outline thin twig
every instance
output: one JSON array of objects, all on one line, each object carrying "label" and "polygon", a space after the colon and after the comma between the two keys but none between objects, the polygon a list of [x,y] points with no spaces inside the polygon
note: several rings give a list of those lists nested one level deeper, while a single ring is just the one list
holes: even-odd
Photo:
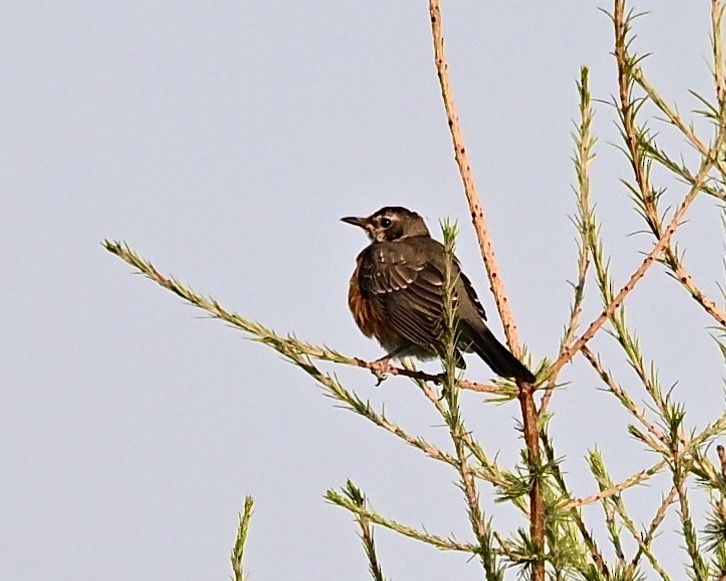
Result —
[{"label": "thin twig", "polygon": [[[710,148],[698,135],[691,124],[686,124],[675,109],[674,110],[647,79],[640,67],[633,65],[631,68],[631,75],[634,81],[644,90],[648,97],[665,116],[669,122],[681,131],[691,145],[697,150],[700,155],[705,157],[709,155]],[[715,166],[722,175],[726,176],[726,162],[723,158],[719,157],[715,160]],[[718,199],[725,200],[725,194],[721,191],[720,195],[714,190],[703,185],[699,186],[712,195],[715,195]],[[681,174],[691,185],[695,185],[695,177],[691,177]]]},{"label": "thin twig", "polygon": [[483,208],[481,204],[473,177],[457,112],[448,71],[448,64],[445,56],[440,5],[439,0],[430,0],[429,4],[435,63],[453,145],[456,160],[462,180],[472,220],[489,280],[490,286],[510,350],[517,356],[522,352],[514,319],[496,259]]},{"label": "thin twig", "polygon": [[[658,198],[650,182],[649,168],[645,158],[646,148],[642,147],[644,140],[644,131],[636,126],[636,114],[639,104],[632,98],[633,70],[635,58],[628,54],[627,19],[624,12],[625,1],[616,2],[613,18],[616,32],[615,53],[618,70],[619,100],[620,104],[619,108],[628,155],[638,187],[634,192],[641,199],[644,219],[656,239],[663,237],[663,226],[658,207]],[[696,284],[693,278],[683,264],[681,258],[669,243],[664,246],[664,262],[672,271],[674,276],[689,293],[720,325],[726,327],[726,315]],[[717,20],[714,24],[714,34],[720,25]],[[714,47],[721,45],[714,42]],[[721,93],[717,87],[717,95]]]},{"label": "thin twig", "polygon": [[687,271],[682,262],[681,257],[674,253],[666,258],[666,262],[673,272],[674,278],[679,281],[697,303],[722,326],[726,328],[726,312],[719,308],[715,302],[703,292],[701,288],[697,286],[691,274]]},{"label": "thin twig", "polygon": [[444,267],[443,306],[445,342],[443,398],[447,405],[442,415],[449,429],[457,460],[456,466],[461,479],[460,486],[464,494],[471,526],[480,548],[478,552],[488,581],[497,581],[499,577],[498,570],[493,549],[491,532],[481,507],[475,479],[469,461],[465,439],[466,431],[459,407],[459,388],[457,384],[457,341],[458,315],[455,300],[455,290],[458,278],[454,268],[454,258],[456,234],[456,226],[449,223],[443,223],[443,234],[445,246]]},{"label": "thin twig", "polygon": [[711,0],[712,43],[713,55],[713,71],[717,102],[718,102],[722,128],[726,115],[726,61],[724,61],[723,48],[722,23],[723,22],[724,10],[720,0]]},{"label": "thin twig", "polygon": [[[459,169],[492,292],[510,349],[515,356],[521,355],[521,347],[514,319],[495,256],[484,213],[473,178],[453,96],[444,49],[439,0],[428,0],[434,49],[434,58],[457,164]],[[545,581],[544,546],[545,529],[544,522],[544,505],[541,479],[538,474],[540,465],[540,442],[533,386],[520,381],[518,385],[520,406],[522,415],[529,468],[532,479],[530,495],[530,532],[537,557],[534,562],[532,572],[532,581]]]},{"label": "thin twig", "polygon": [[[430,374],[420,371],[415,371],[401,367],[397,367],[389,364],[382,373],[394,376],[404,376],[409,378],[431,382],[438,385],[442,384],[444,378],[442,374]],[[483,393],[506,395],[510,393],[507,389],[496,385],[479,383],[470,381],[463,379],[457,379],[457,385],[461,389]],[[352,364],[371,370],[375,374],[380,372],[380,366],[379,362],[373,361],[368,361],[358,358],[352,358]],[[316,357],[315,353],[310,353],[311,356],[321,359],[327,359],[324,357]]]},{"label": "thin twig", "polygon": [[249,529],[249,525],[254,506],[254,500],[252,496],[246,496],[243,511],[239,516],[239,521],[235,543],[230,556],[235,581],[245,581],[245,576],[243,572],[244,551]]},{"label": "thin twig", "polygon": [[[718,120],[719,132],[723,132],[726,127],[726,115],[723,114],[726,101],[726,64],[723,58],[723,48],[722,25],[724,9],[719,0],[711,0],[711,22],[712,30],[711,35],[713,58],[713,72],[716,96],[718,104]],[[640,67],[632,62],[630,73],[633,80],[638,83],[648,96],[651,101],[664,113],[671,124],[678,128],[691,145],[704,157],[710,157],[712,149],[697,135],[692,124],[686,124],[676,110],[672,108],[646,78]],[[722,176],[726,176],[726,160],[719,155],[715,160],[715,165]],[[723,192],[717,198],[724,200]],[[709,191],[712,195],[717,192]]]},{"label": "thin twig", "polygon": [[696,184],[691,188],[682,201],[668,226],[662,236],[643,260],[641,264],[632,274],[613,300],[589,326],[576,342],[570,347],[551,365],[547,375],[548,378],[557,374],[562,367],[567,364],[578,351],[591,340],[613,313],[622,305],[626,298],[654,263],[665,247],[669,240],[681,224],[690,206],[700,190],[700,185],[706,178],[714,163],[715,153],[712,153],[711,157],[704,160],[696,177]]},{"label": "thin twig", "polygon": [[421,531],[385,517],[367,507],[362,507],[352,501],[344,495],[335,490],[330,489],[325,493],[325,497],[328,501],[364,518],[370,522],[397,532],[405,536],[431,545],[441,550],[454,551],[477,554],[479,549],[478,545],[458,541],[452,536],[446,538]]},{"label": "thin twig", "polygon": [[[574,295],[569,320],[560,344],[559,357],[572,342],[579,327],[585,293],[585,287],[588,271],[591,264],[590,240],[595,226],[590,200],[590,165],[594,157],[593,149],[596,141],[592,136],[592,122],[594,114],[591,104],[591,98],[589,86],[589,68],[581,67],[581,76],[578,85],[580,119],[573,137],[576,147],[574,161],[577,177],[577,213],[575,221],[580,237],[578,244],[578,273],[577,282],[573,285]],[[548,388],[543,395],[540,407],[540,414],[545,413],[551,400],[558,375],[554,374],[548,380],[546,384]]]},{"label": "thin twig", "polygon": [[[645,551],[649,550],[652,542],[658,529],[664,520],[668,509],[675,501],[677,494],[676,488],[672,487],[668,495],[662,501],[644,536],[639,540],[639,547],[632,561],[633,566],[637,566],[641,557]],[[658,571],[662,578],[666,578],[667,576],[664,571]]]},{"label": "thin twig", "polygon": [[563,509],[566,510],[591,504],[621,493],[625,490],[646,481],[667,466],[667,460],[661,460],[652,466],[637,473],[622,482],[613,485],[595,494],[577,499],[571,501],[564,505]]},{"label": "thin twig", "polygon": [[[466,427],[462,420],[463,432],[461,436],[462,440],[480,465],[473,468],[474,474],[479,478],[489,482],[498,488],[501,492],[506,493],[511,486],[511,481],[512,475],[503,471],[497,464],[490,459],[480,444],[477,440]],[[421,381],[415,380],[424,395],[443,418],[447,412],[442,397],[432,389],[428,383]],[[526,512],[525,508],[519,499],[514,499],[514,505],[522,511]],[[457,462],[455,458],[451,457],[453,462]]]},{"label": "thin twig", "polygon": [[[359,513],[355,513],[356,520],[361,530],[361,539],[369,564],[369,571],[373,581],[385,581],[377,554],[374,538],[373,530],[367,517],[363,516]],[[366,497],[358,487],[349,479],[342,493],[363,510],[367,507],[367,501]]]},{"label": "thin twig", "polygon": [[[570,502],[563,507],[563,511],[567,511],[569,518],[573,519],[580,533],[594,563],[605,579],[610,578],[608,567],[606,562],[590,531],[587,527],[581,513],[577,505],[573,505],[574,501],[570,500]],[[563,474],[555,457],[554,448],[545,429],[542,429],[541,434],[543,448],[547,461],[552,467],[552,474],[561,492],[565,498],[573,499],[568,488]]]},{"label": "thin twig", "polygon": [[705,562],[701,552],[696,530],[690,510],[690,504],[686,487],[686,483],[688,475],[685,466],[681,466],[681,461],[676,459],[673,469],[674,487],[676,488],[679,505],[679,509],[678,513],[680,518],[682,531],[686,547],[686,550],[690,558],[692,571],[694,578],[700,581],[706,581],[708,577],[708,567]]},{"label": "thin twig", "polygon": [[[619,494],[614,494],[602,500],[603,507],[606,511],[608,527],[614,543],[620,545],[620,534],[616,524],[614,512],[620,517],[620,521],[636,542],[655,570],[661,576],[664,581],[670,581],[670,578],[659,563],[650,546],[645,543]],[[603,491],[609,490],[614,484],[606,469],[599,452],[594,451],[590,453],[591,469]],[[620,551],[620,562],[625,566],[624,552]]]},{"label": "thin twig", "polygon": [[[142,258],[124,242],[105,240],[104,247],[110,252],[123,260],[156,283],[179,296],[194,306],[207,312],[213,317],[224,321],[252,335],[261,341],[279,350],[288,350],[306,354],[315,359],[345,365],[363,368],[380,373],[380,364],[345,355],[331,349],[308,343],[293,337],[283,337],[272,330],[239,314],[228,310],[215,300],[204,296],[187,287],[180,281],[162,274],[148,261]],[[388,374],[404,376],[440,384],[444,378],[441,374],[435,375],[389,365],[383,371]],[[476,392],[508,395],[509,391],[498,386],[462,380],[459,388]]]},{"label": "thin twig", "polygon": [[666,438],[660,429],[648,419],[644,411],[635,404],[625,390],[616,382],[611,373],[606,370],[597,356],[586,345],[580,350],[607,386],[609,391],[615,395],[624,406],[662,445],[655,449],[663,453],[667,450],[666,445]]},{"label": "thin twig", "polygon": [[[624,555],[620,533],[620,529],[617,525],[616,518],[616,510],[623,517],[624,507],[618,505],[615,498],[609,496],[602,499],[601,505],[605,515],[605,524],[618,561],[620,566],[624,566]],[[599,450],[593,448],[588,455],[588,461],[591,472],[595,478],[601,491],[607,490],[613,486],[613,482],[606,468],[601,454]]]},{"label": "thin twig", "polygon": [[613,15],[613,20],[615,31],[615,55],[618,68],[618,82],[621,120],[623,124],[623,133],[629,154],[629,159],[641,194],[645,200],[652,200],[652,190],[649,183],[649,177],[644,162],[643,150],[639,146],[639,141],[635,124],[635,118],[637,106],[631,98],[632,77],[631,72],[631,59],[627,52],[628,19],[625,14],[625,0],[616,0]]}]

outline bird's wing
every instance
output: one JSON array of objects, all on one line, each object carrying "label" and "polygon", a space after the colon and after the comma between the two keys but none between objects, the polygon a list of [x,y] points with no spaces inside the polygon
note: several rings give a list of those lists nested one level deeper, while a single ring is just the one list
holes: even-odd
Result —
[{"label": "bird's wing", "polygon": [[[456,286],[456,297],[460,296],[464,297],[459,309],[459,317],[463,319],[474,319],[479,318],[486,321],[486,314],[484,309],[480,302],[472,284],[468,278],[461,269],[461,265],[456,257],[454,257],[454,266],[458,279]],[[433,238],[421,239],[421,244],[425,249],[425,255],[433,268],[443,273],[445,269],[445,259],[444,246]],[[443,281],[443,274],[441,274],[441,277]]]},{"label": "bird's wing", "polygon": [[389,323],[402,336],[412,342],[423,347],[434,349],[436,345],[440,345],[443,332],[443,316],[442,293],[444,278],[442,273],[421,246],[414,241],[407,240],[398,242],[385,242],[372,245],[367,251],[371,253],[362,263],[360,278],[362,290],[370,299],[375,301],[386,315]]},{"label": "bird's wing", "polygon": [[[479,300],[477,295],[470,281],[463,272],[459,271],[459,284],[463,286],[470,303],[473,307],[479,317],[485,321],[487,319],[485,311]],[[461,313],[462,316],[467,316],[463,313]]]}]

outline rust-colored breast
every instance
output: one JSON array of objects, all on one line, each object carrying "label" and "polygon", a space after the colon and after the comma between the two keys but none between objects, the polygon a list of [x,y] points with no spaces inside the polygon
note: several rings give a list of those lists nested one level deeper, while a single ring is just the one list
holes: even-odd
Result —
[{"label": "rust-colored breast", "polygon": [[349,307],[357,325],[366,336],[376,338],[383,346],[394,344],[401,339],[399,335],[391,329],[389,324],[386,320],[384,315],[371,300],[363,296],[359,279],[360,275],[360,265],[362,254],[357,257],[357,264],[349,283],[348,300]]}]

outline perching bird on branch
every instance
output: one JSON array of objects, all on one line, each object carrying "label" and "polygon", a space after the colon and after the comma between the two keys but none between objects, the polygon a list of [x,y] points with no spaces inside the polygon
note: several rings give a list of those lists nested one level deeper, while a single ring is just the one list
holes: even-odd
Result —
[{"label": "perching bird on branch", "polygon": [[[413,356],[424,359],[443,356],[445,352],[444,274],[445,264],[445,247],[432,238],[424,221],[418,214],[403,207],[384,207],[368,217],[345,217],[342,221],[364,229],[372,243],[357,256],[357,265],[349,284],[348,303],[356,323],[365,336],[374,337],[388,353],[381,361],[396,356]],[[536,377],[496,339],[485,323],[485,313],[469,280],[460,269],[458,261],[454,258],[452,266],[456,280],[453,293],[457,319],[457,365],[464,366],[460,351],[476,352],[496,374],[533,383]]]}]

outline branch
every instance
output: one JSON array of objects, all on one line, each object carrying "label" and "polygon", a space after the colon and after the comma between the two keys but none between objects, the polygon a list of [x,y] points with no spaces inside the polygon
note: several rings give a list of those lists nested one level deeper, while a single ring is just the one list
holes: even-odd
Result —
[{"label": "branch", "polygon": [[[578,249],[578,281],[573,285],[574,295],[569,320],[560,344],[558,357],[562,355],[573,341],[580,323],[588,271],[591,263],[590,241],[596,226],[590,200],[590,165],[594,157],[593,149],[596,141],[591,132],[591,127],[594,114],[591,103],[591,96],[589,86],[589,68],[580,67],[581,76],[578,85],[580,119],[573,137],[575,144],[575,154],[573,158],[577,176],[577,189],[575,190],[577,202],[577,213],[574,221],[579,234]],[[546,384],[549,389],[544,393],[540,407],[540,413],[545,413],[550,402],[557,379],[557,374],[552,374]]]},{"label": "branch", "polygon": [[244,581],[245,577],[243,570],[244,551],[248,533],[250,520],[253,513],[254,501],[253,496],[246,496],[243,511],[239,516],[239,523],[235,543],[231,553],[231,563],[234,575],[234,581]]},{"label": "branch", "polygon": [[[632,536],[653,567],[664,581],[670,581],[669,577],[658,561],[651,549],[638,532],[633,520],[628,513],[627,509],[620,495],[615,494],[604,498],[602,503],[606,514],[606,519],[612,542],[616,547],[622,565],[625,565],[624,556],[622,552],[619,529],[615,521],[615,512],[619,516],[622,523]],[[590,467],[600,486],[603,491],[608,490],[614,486],[612,480],[605,467],[601,454],[596,450],[592,450],[589,455]],[[658,516],[659,510],[654,521],[662,522]]]},{"label": "branch", "polygon": [[[369,562],[369,571],[373,581],[385,581],[378,558],[372,528],[368,519],[357,512],[355,518],[361,530],[361,540],[367,557]],[[367,499],[360,489],[349,479],[342,493],[346,496],[360,508],[365,510],[367,505]]]},{"label": "branch", "polygon": [[572,496],[566,484],[564,476],[555,457],[554,449],[545,429],[541,429],[541,435],[543,447],[548,462],[552,467],[552,474],[561,491],[565,498],[570,499],[570,502],[563,507],[563,510],[569,513],[568,517],[574,521],[581,535],[593,562],[600,572],[604,579],[609,579],[610,576],[607,564],[593,537],[591,532],[587,527],[582,516],[581,511],[577,510],[577,505],[570,506],[574,501],[571,500]]},{"label": "branch", "polygon": [[[619,100],[619,110],[623,126],[623,136],[625,140],[629,159],[636,179],[637,188],[632,191],[641,202],[644,219],[656,239],[663,237],[663,225],[659,214],[658,203],[659,195],[655,193],[650,182],[649,167],[645,159],[645,154],[649,149],[655,150],[659,149],[652,143],[654,139],[647,139],[645,130],[637,127],[636,116],[639,107],[637,102],[632,98],[633,70],[637,58],[628,54],[627,19],[624,13],[624,0],[616,2],[613,19],[616,32],[616,48],[615,53],[618,70]],[[697,302],[722,326],[726,327],[726,314],[698,287],[690,274],[685,268],[679,255],[668,242],[664,248],[664,262],[673,272],[674,276]],[[718,19],[714,25],[714,32],[719,26]],[[720,41],[713,44],[720,47]]]},{"label": "branch", "polygon": [[681,461],[677,456],[677,451],[674,451],[675,461],[672,469],[674,482],[674,487],[677,492],[677,496],[680,510],[678,511],[681,523],[682,532],[686,545],[686,549],[691,561],[691,569],[694,579],[701,581],[706,581],[708,578],[708,567],[705,562],[699,544],[696,529],[690,511],[690,504],[686,488],[687,472]]},{"label": "branch", "polygon": [[516,357],[522,353],[516,326],[502,278],[500,274],[484,212],[476,189],[453,96],[444,49],[444,40],[442,34],[442,20],[439,0],[429,0],[429,8],[433,41],[435,62],[442,96],[452,140],[456,160],[462,180],[472,220],[489,280],[490,286],[510,350]]},{"label": "branch", "polygon": [[[371,362],[358,358],[344,355],[332,349],[311,344],[292,336],[284,337],[276,333],[271,329],[226,309],[215,300],[199,294],[174,278],[164,276],[148,261],[142,258],[124,242],[105,240],[103,244],[106,249],[123,260],[153,281],[195,306],[209,313],[212,317],[223,321],[254,336],[258,340],[285,355],[291,352],[308,355],[314,359],[345,365],[363,368],[380,373],[380,365],[376,362]],[[444,377],[390,365],[383,370],[390,375],[398,375],[440,384]],[[506,388],[497,386],[461,380],[460,388],[472,391],[506,395],[510,393]]]},{"label": "branch", "polygon": [[360,506],[342,494],[330,488],[324,496],[328,501],[364,518],[370,522],[397,532],[402,535],[431,545],[441,550],[465,552],[472,554],[478,554],[479,546],[458,541],[452,536],[445,538],[418,530],[393,520],[386,518],[369,508]]},{"label": "branch", "polygon": [[544,558],[545,540],[545,513],[543,483],[541,471],[540,432],[538,424],[538,417],[534,397],[534,387],[530,384],[518,381],[520,410],[523,418],[523,433],[527,451],[527,461],[531,484],[529,495],[530,501],[530,534],[536,557],[533,564],[532,575],[532,581],[545,581],[545,562]]},{"label": "branch", "polygon": [[[413,379],[431,382],[437,385],[441,385],[444,380],[444,374],[429,374],[421,371],[408,369],[404,367],[396,367],[389,364],[385,369],[383,374],[389,374],[393,376],[404,376]],[[368,369],[375,374],[380,373],[380,362],[375,361],[371,362],[358,358],[343,358],[347,360],[336,359],[327,357],[324,350],[320,349],[318,357],[313,351],[309,354],[319,360],[327,360]],[[488,393],[502,395],[510,395],[511,391],[504,387],[490,384],[484,384],[458,378],[457,381],[458,388],[483,393]]]},{"label": "branch", "polygon": [[666,460],[661,460],[652,466],[637,473],[622,482],[613,485],[595,494],[585,497],[572,500],[564,505],[563,509],[567,510],[587,505],[603,500],[641,483],[647,480],[659,472],[668,465]]},{"label": "branch", "polygon": [[[511,351],[516,356],[521,355],[521,347],[514,319],[496,259],[483,208],[480,201],[473,178],[455,105],[445,56],[441,22],[441,12],[438,0],[429,0],[429,8],[434,49],[435,63],[457,163],[460,172],[472,219],[489,279],[492,293],[503,325],[506,338]],[[543,556],[545,531],[544,522],[544,508],[541,479],[537,477],[540,461],[540,441],[537,423],[537,412],[533,396],[534,390],[532,386],[518,381],[520,404],[523,420],[530,472],[533,477],[530,495],[530,512],[532,541],[538,555],[533,568],[533,581],[545,581],[545,569]]]},{"label": "branch", "polygon": [[722,127],[726,116],[726,62],[724,61],[723,50],[722,21],[723,23],[724,10],[720,0],[712,0],[711,5],[712,40],[713,60],[713,73],[717,99]]},{"label": "branch", "polygon": [[608,388],[616,397],[628,411],[632,415],[651,433],[660,444],[654,448],[655,451],[663,453],[667,451],[667,444],[665,435],[646,416],[645,411],[638,407],[623,388],[617,383],[609,372],[605,369],[600,360],[587,346],[582,348],[582,352]]},{"label": "branch", "polygon": [[[709,148],[707,144],[701,140],[691,124],[686,124],[676,110],[672,108],[650,83],[645,76],[641,68],[632,64],[630,73],[633,79],[645,92],[651,101],[666,117],[671,124],[678,128],[687,140],[696,150],[700,155],[705,157],[709,155]],[[724,200],[726,196],[723,191],[714,190],[703,183],[702,189],[718,199]],[[726,175],[726,163],[723,159],[719,158],[715,160],[715,165],[722,175]],[[693,184],[695,179],[686,175],[681,172],[675,172],[680,174],[689,183]],[[663,163],[668,166],[673,164]]]},{"label": "branch", "polygon": [[[671,238],[682,222],[689,207],[706,182],[710,170],[716,165],[722,168],[720,153],[724,138],[723,120],[713,145],[702,152],[703,158],[692,187],[682,201],[666,229],[662,232],[656,244],[627,282],[601,314],[594,320],[580,338],[553,363],[545,379],[556,376],[560,369],[571,360],[575,353],[581,349],[596,333],[619,307],[663,251],[667,249]],[[621,60],[627,61],[627,71],[628,77],[638,81],[638,71],[631,59],[626,54],[627,43],[623,45],[628,32],[627,27],[628,20],[624,17],[625,7],[624,0],[615,0],[615,8],[613,19],[616,31],[616,59],[619,52]],[[636,173],[641,191],[648,193],[648,198],[652,197],[652,193],[648,190],[648,183],[643,181],[644,174],[638,170]],[[629,96],[630,84],[620,84],[621,99],[630,104]],[[626,107],[629,115],[634,114],[631,104]],[[633,162],[634,167],[641,167],[636,158]],[[626,141],[631,139],[625,131]]]},{"label": "branch", "polygon": [[457,339],[458,317],[455,293],[458,276],[454,269],[454,258],[456,234],[456,226],[446,222],[442,226],[444,242],[444,283],[442,291],[444,323],[445,352],[443,357],[444,371],[443,398],[447,404],[442,416],[448,426],[451,438],[456,454],[456,467],[460,476],[460,486],[464,494],[471,527],[479,545],[478,553],[488,581],[497,581],[500,577],[496,562],[496,555],[493,549],[491,532],[482,510],[475,480],[469,463],[465,438],[466,430],[460,414],[459,401],[459,389],[457,385]]},{"label": "branch", "polygon": [[666,263],[673,272],[673,278],[677,279],[696,302],[713,318],[722,326],[726,328],[726,312],[720,309],[715,302],[711,299],[698,287],[690,273],[685,268],[679,256],[676,253],[666,256]]},{"label": "branch", "polygon": [[551,366],[547,375],[547,379],[557,374],[562,367],[568,363],[577,352],[591,340],[604,324],[621,305],[653,264],[664,249],[670,239],[681,224],[690,206],[700,190],[700,184],[703,183],[714,164],[715,152],[709,158],[704,160],[696,177],[696,182],[683,199],[672,219],[662,236],[643,260],[641,264],[631,276],[612,301],[590,325],[577,341],[563,353]]},{"label": "branch", "polygon": [[[665,518],[668,508],[672,505],[676,498],[677,492],[676,488],[672,487],[668,495],[663,500],[648,528],[647,532],[640,539],[636,539],[639,545],[638,551],[632,561],[633,566],[637,566],[642,555],[649,551],[652,542],[658,529]],[[669,579],[665,571],[656,567],[656,569],[663,579]]]}]

